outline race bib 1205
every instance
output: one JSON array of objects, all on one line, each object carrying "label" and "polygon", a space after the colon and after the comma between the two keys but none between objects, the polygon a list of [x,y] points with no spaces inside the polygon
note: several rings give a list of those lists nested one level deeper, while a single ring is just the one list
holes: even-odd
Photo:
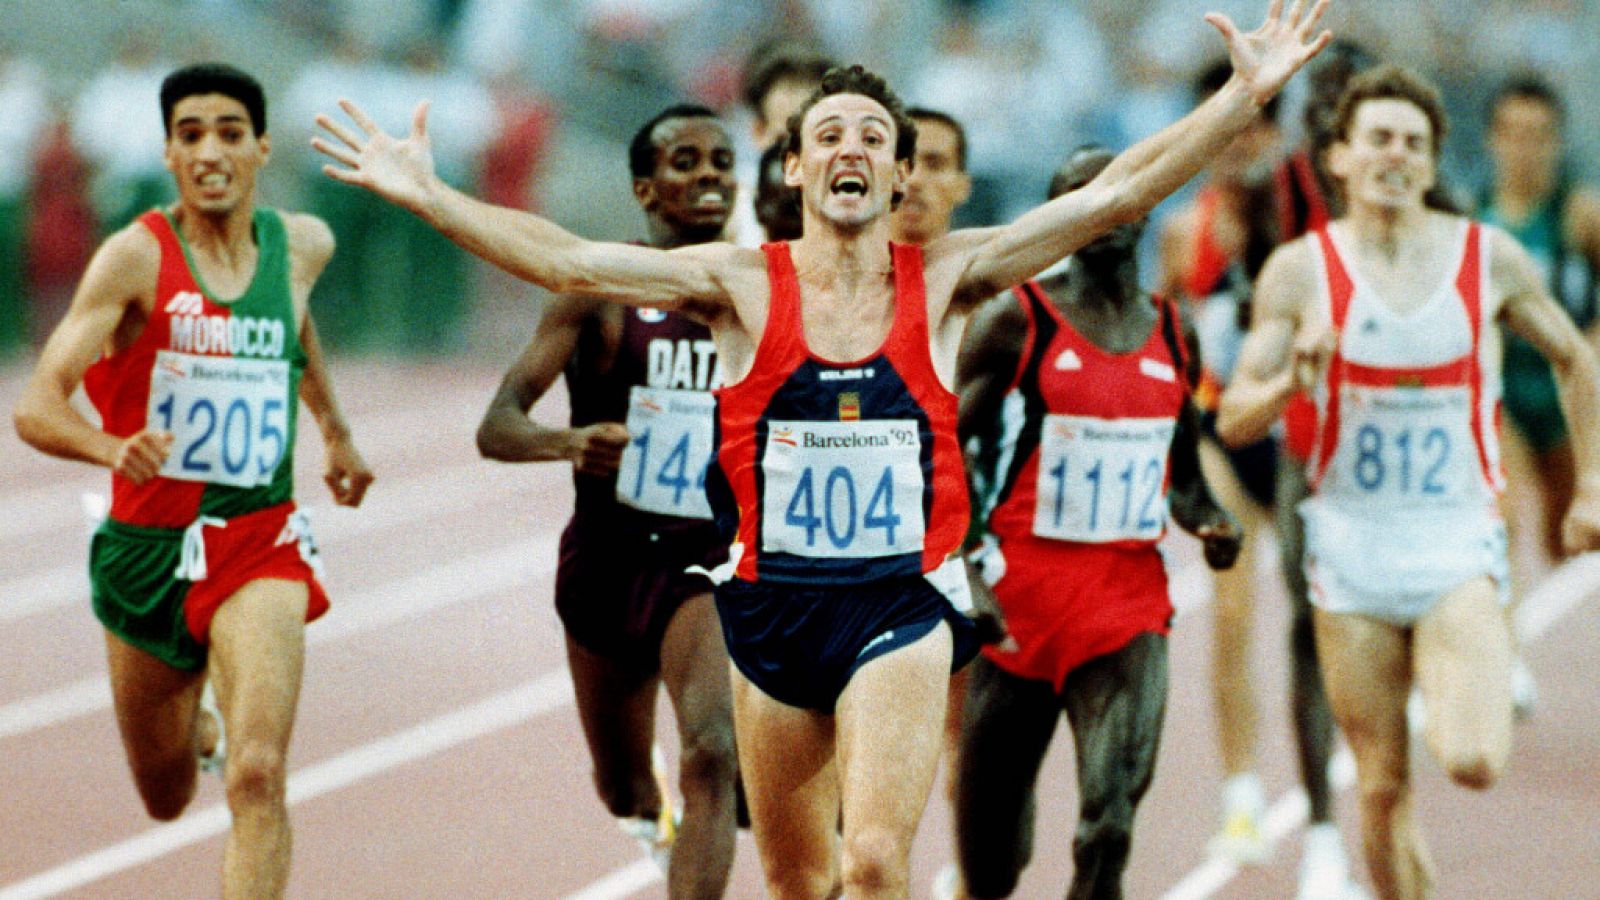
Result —
[{"label": "race bib 1205", "polygon": [[925,530],[920,435],[915,420],[869,420],[850,422],[813,422],[771,421],[763,457],[762,550],[823,558],[869,558],[921,552]]},{"label": "race bib 1205", "polygon": [[698,391],[655,389],[636,385],[631,391],[626,426],[631,439],[622,456],[617,483],[618,501],[641,510],[672,516],[709,520],[712,516],[705,494],[705,474],[711,459],[715,399],[711,394]]},{"label": "race bib 1205", "polygon": [[284,360],[261,360],[203,356],[158,350],[152,372],[146,418],[148,427],[158,427],[174,433],[172,450],[160,472],[163,477],[247,488],[269,484],[289,448],[289,363]]},{"label": "race bib 1205", "polygon": [[1168,455],[1176,424],[1169,418],[1127,419],[1110,420],[1084,416],[1046,415],[1041,433],[1033,531],[1037,536],[1068,541],[1098,543],[1125,540],[1153,540],[1162,536],[1168,505],[1164,488]]}]

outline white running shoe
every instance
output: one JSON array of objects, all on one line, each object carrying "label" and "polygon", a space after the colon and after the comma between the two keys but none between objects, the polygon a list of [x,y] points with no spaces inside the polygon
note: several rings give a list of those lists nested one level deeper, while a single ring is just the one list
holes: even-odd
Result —
[{"label": "white running shoe", "polygon": [[1303,855],[1299,871],[1299,884],[1295,900],[1364,900],[1366,893],[1350,876],[1348,862],[1337,827],[1329,822],[1308,827],[1305,835]]},{"label": "white running shoe", "polygon": [[622,818],[616,819],[620,829],[638,842],[648,857],[652,859],[665,875],[669,870],[671,850],[676,838],[681,814],[675,807],[670,783],[666,773],[665,759],[658,743],[651,747],[651,771],[661,797],[661,810],[654,819],[640,817]]},{"label": "white running shoe", "polygon": [[210,717],[214,723],[216,731],[216,741],[209,753],[201,752],[197,749],[197,760],[200,771],[222,775],[226,761],[226,737],[223,718],[220,712],[212,683],[208,678],[204,684],[199,703],[199,715]]},{"label": "white running shoe", "polygon": [[937,872],[930,889],[932,900],[954,900],[958,895],[960,876],[957,866],[954,862],[948,862]]},{"label": "white running shoe", "polygon": [[1512,687],[1513,709],[1515,719],[1519,721],[1528,719],[1532,714],[1536,706],[1538,697],[1538,687],[1534,676],[1524,660],[1520,656],[1516,659],[1512,672]]},{"label": "white running shoe", "polygon": [[1221,857],[1240,865],[1260,865],[1268,860],[1270,851],[1262,826],[1265,809],[1265,797],[1257,777],[1252,772],[1229,777],[1223,787],[1223,817],[1221,831],[1211,839],[1208,848],[1211,855]]}]

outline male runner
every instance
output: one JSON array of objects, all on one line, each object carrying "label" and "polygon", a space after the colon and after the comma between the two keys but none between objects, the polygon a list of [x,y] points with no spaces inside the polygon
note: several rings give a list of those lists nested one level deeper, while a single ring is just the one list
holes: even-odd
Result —
[{"label": "male runner", "polygon": [[[1564,157],[1565,106],[1552,86],[1536,76],[1515,76],[1501,85],[1490,105],[1488,148],[1494,163],[1494,179],[1479,198],[1478,213],[1485,222],[1503,228],[1533,256],[1549,290],[1593,344],[1597,337],[1596,295],[1600,258],[1600,193],[1575,181]],[[1549,365],[1538,352],[1514,334],[1506,334],[1502,382],[1506,427],[1501,430],[1507,489],[1503,506],[1511,542],[1523,535],[1536,535],[1541,569],[1560,556],[1562,501],[1572,493],[1574,470],[1572,450]],[[1536,690],[1532,675],[1519,658],[1514,683],[1518,714],[1531,712]],[[1512,553],[1513,598],[1523,597],[1533,579]]]},{"label": "male runner", "polygon": [[803,226],[799,191],[784,183],[784,165],[785,147],[780,143],[775,143],[761,154],[758,166],[754,203],[754,213],[768,241],[786,241],[801,237]]},{"label": "male runner", "polygon": [[[908,896],[910,846],[935,770],[948,674],[970,654],[970,624],[925,574],[952,591],[966,583],[955,553],[966,526],[966,497],[955,433],[954,362],[967,313],[983,298],[1026,279],[1111,227],[1138,218],[1200,168],[1332,35],[1313,31],[1328,2],[1296,0],[1287,16],[1275,0],[1263,27],[1245,35],[1218,13],[1207,17],[1227,39],[1237,74],[1213,101],[1122,155],[1092,183],[1002,227],[955,232],[924,247],[890,244],[888,209],[906,176],[916,132],[880,79],[858,68],[834,71],[789,124],[788,182],[803,190],[804,237],[757,251],[721,243],[663,250],[583,240],[532,214],[489,206],[449,189],[431,171],[424,103],[403,141],[386,135],[356,105],[342,102],[358,129],[317,117],[336,142],[317,137],[313,145],[342,165],[324,167],[331,177],[366,187],[413,211],[474,252],[547,288],[681,310],[708,323],[728,381],[718,396],[719,449],[710,492],[714,509],[733,537],[729,579],[716,594],[734,668],[734,704],[741,766],[769,890],[776,897],[823,897],[841,889],[852,898]],[[842,851],[836,830],[843,807]]]},{"label": "male runner", "polygon": [[1354,77],[1340,103],[1328,168],[1343,184],[1347,211],[1332,224],[1282,247],[1268,260],[1258,285],[1252,326],[1233,382],[1223,397],[1217,430],[1235,445],[1263,435],[1296,389],[1312,389],[1318,412],[1310,473],[1313,497],[1301,504],[1318,652],[1333,712],[1357,758],[1364,854],[1380,897],[1426,897],[1434,874],[1411,809],[1405,703],[1414,680],[1428,706],[1425,740],[1453,781],[1477,789],[1488,788],[1505,768],[1511,741],[1511,639],[1502,608],[1507,589],[1504,533],[1495,500],[1502,483],[1494,421],[1499,381],[1500,323],[1529,340],[1552,364],[1569,422],[1586,423],[1572,433],[1580,477],[1562,531],[1569,552],[1600,547],[1600,366],[1565,312],[1550,298],[1531,257],[1501,231],[1426,206],[1445,120],[1435,91],[1405,70],[1385,65]]},{"label": "male runner", "polygon": [[[178,69],[164,80],[159,98],[166,128],[165,158],[180,197],[169,209],[151,211],[107,239],[94,256],[65,317],[50,338],[14,412],[21,438],[45,453],[112,469],[113,506],[90,544],[93,609],[105,628],[114,707],[127,758],[146,810],[156,820],[176,819],[195,793],[197,751],[214,754],[223,727],[229,744],[223,777],[233,822],[223,858],[224,897],[276,897],[285,892],[292,844],[285,800],[286,754],[300,689],[305,624],[329,608],[305,515],[294,511],[292,470],[299,396],[316,419],[325,441],[325,480],[340,505],[357,506],[372,480],[334,398],[306,301],[333,248],[332,232],[316,218],[256,206],[256,175],[270,153],[263,92],[254,78],[227,65],[207,64]],[[68,402],[80,382],[102,417],[101,429],[87,422]],[[196,714],[203,684],[209,679],[220,706],[220,723]]]},{"label": "male runner", "polygon": [[[478,446],[485,457],[511,462],[567,460],[573,464],[577,506],[562,536],[555,605],[566,630],[567,654],[580,716],[593,760],[595,785],[608,810],[671,851],[667,878],[671,897],[721,897],[734,855],[736,762],[726,656],[707,577],[684,572],[690,566],[713,567],[726,558],[726,544],[713,524],[701,484],[712,450],[712,396],[722,377],[706,327],[676,312],[626,307],[577,296],[554,297],[525,351],[508,372],[479,426]],[[702,106],[673,106],[643,124],[629,149],[634,193],[649,222],[649,246],[667,249],[718,240],[734,202],[733,149],[715,113]],[[671,803],[656,784],[651,762],[658,689],[664,683],[678,720],[683,818],[674,842]],[[528,420],[528,411],[564,371],[570,400],[571,427],[549,428]]]},{"label": "male runner", "polygon": [[753,177],[741,182],[741,192],[730,220],[729,235],[737,244],[754,248],[765,240],[779,240],[767,226],[759,206],[762,196],[758,188],[768,161],[767,153],[783,144],[789,119],[815,90],[825,72],[834,65],[831,61],[813,51],[782,43],[758,49],[750,58],[742,87],[743,100],[752,117],[749,136],[758,155],[758,166]]},{"label": "male runner", "polygon": [[[1140,290],[1135,252],[1145,221],[1120,226],[1074,253],[1065,269],[1025,284],[981,309],[972,320],[959,362],[963,445],[980,444],[989,538],[977,558],[1004,615],[1010,641],[975,660],[962,738],[955,814],[963,897],[1009,897],[1032,854],[1036,780],[1060,713],[1066,712],[1077,744],[1080,815],[1075,831],[1072,898],[1118,898],[1131,844],[1134,813],[1153,777],[1166,700],[1168,631],[1173,613],[1159,541],[1165,530],[1169,484],[1175,521],[1205,540],[1207,561],[1230,566],[1242,539],[1236,524],[1212,497],[1201,474],[1197,447],[1199,416],[1188,395],[1199,369],[1181,346],[1177,308]],[[1074,152],[1052,180],[1050,197],[1083,188],[1112,161],[1109,151],[1089,146]]]},{"label": "male runner", "polygon": [[906,180],[902,200],[890,215],[892,240],[899,243],[923,245],[948,234],[953,213],[971,196],[971,179],[967,169],[967,145],[965,132],[960,123],[948,114],[925,108],[913,107],[906,112],[916,127],[917,139],[912,166]]}]

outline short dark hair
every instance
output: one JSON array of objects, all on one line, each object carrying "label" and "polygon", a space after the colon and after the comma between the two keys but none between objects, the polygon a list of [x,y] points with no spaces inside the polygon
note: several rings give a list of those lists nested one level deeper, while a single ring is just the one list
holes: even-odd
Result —
[{"label": "short dark hair", "polygon": [[1564,125],[1566,120],[1566,106],[1559,93],[1551,83],[1538,73],[1530,71],[1514,73],[1501,82],[1491,96],[1488,109],[1491,118],[1504,102],[1514,99],[1529,100],[1540,103],[1548,108],[1555,114],[1558,125]]},{"label": "short dark hair", "polygon": [[787,123],[786,153],[799,153],[801,149],[801,132],[803,120],[810,109],[826,97],[842,94],[855,94],[867,97],[881,104],[889,114],[896,128],[895,161],[911,160],[914,155],[917,130],[915,124],[907,114],[903,103],[882,78],[858,64],[847,68],[835,67],[828,70],[818,87]]},{"label": "short dark hair", "polygon": [[967,161],[968,157],[967,138],[964,127],[952,116],[943,112],[923,107],[913,107],[908,109],[906,114],[913,122],[924,121],[931,121],[940,123],[950,128],[956,136],[957,154],[957,168],[964,173],[967,169]]},{"label": "short dark hair", "polygon": [[[1200,68],[1191,81],[1190,89],[1193,102],[1198,105],[1220,90],[1232,76],[1233,68],[1230,60],[1224,57],[1216,59]],[[1261,114],[1264,120],[1271,123],[1277,123],[1281,94],[1276,94],[1261,108]]]},{"label": "short dark hair", "polygon": [[1447,132],[1446,116],[1438,90],[1421,76],[1410,70],[1394,64],[1383,64],[1353,76],[1339,100],[1336,116],[1336,133],[1340,141],[1348,141],[1356,112],[1362,103],[1375,100],[1394,99],[1411,103],[1425,114],[1432,128],[1432,154],[1437,159]]},{"label": "short dark hair", "polygon": [[662,111],[642,125],[632,138],[629,148],[629,161],[632,178],[648,178],[652,176],[657,164],[658,149],[654,140],[654,131],[664,122],[680,119],[708,118],[715,120],[719,118],[713,110],[699,104],[676,104]]},{"label": "short dark hair", "polygon": [[798,81],[813,84],[819,83],[828,70],[834,67],[833,61],[808,48],[782,44],[769,44],[753,53],[747,65],[742,92],[744,103],[759,119],[763,114],[762,105],[769,93],[781,82]]},{"label": "short dark hair", "polygon": [[224,63],[208,62],[183,67],[168,74],[162,82],[159,96],[165,134],[170,137],[173,111],[177,103],[188,97],[215,93],[237,100],[245,107],[255,134],[259,137],[267,133],[266,101],[262,87],[254,77],[239,69]]},{"label": "short dark hair", "polygon": [[1069,170],[1077,159],[1087,154],[1101,154],[1114,157],[1116,155],[1107,146],[1094,142],[1086,142],[1075,147],[1067,155],[1066,159],[1053,173],[1048,187],[1047,200],[1052,200],[1070,191],[1071,180]]}]

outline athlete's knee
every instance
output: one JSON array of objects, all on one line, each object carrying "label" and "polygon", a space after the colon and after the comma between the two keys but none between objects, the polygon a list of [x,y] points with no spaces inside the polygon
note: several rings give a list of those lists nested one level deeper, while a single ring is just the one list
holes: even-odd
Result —
[{"label": "athlete's knee", "polygon": [[732,726],[730,722],[699,728],[684,738],[680,766],[680,786],[686,796],[697,794],[713,795],[733,791],[737,773],[737,757]]},{"label": "athlete's knee", "polygon": [[1359,778],[1359,793],[1361,804],[1374,814],[1383,815],[1401,804],[1406,795],[1408,788],[1405,776],[1399,773],[1381,772],[1362,772]]},{"label": "athlete's knee", "polygon": [[905,887],[909,879],[909,841],[907,837],[870,825],[852,829],[843,842],[842,873],[846,896],[852,896],[859,891],[874,895],[889,893]]},{"label": "athlete's knee", "polygon": [[1465,750],[1450,753],[1442,761],[1443,767],[1453,782],[1460,786],[1476,790],[1486,790],[1496,783],[1504,768],[1504,761],[1496,760],[1489,754],[1480,750]]},{"label": "athlete's knee", "polygon": [[1075,838],[1075,851],[1081,865],[1091,860],[1098,864],[1125,859],[1131,846],[1131,836],[1134,814],[1134,803],[1130,797],[1118,795],[1083,805]]},{"label": "athlete's knee", "polygon": [[266,741],[239,741],[230,743],[225,779],[226,794],[230,808],[237,812],[242,809],[259,808],[282,805],[285,797],[287,774],[286,756],[284,750]]}]

